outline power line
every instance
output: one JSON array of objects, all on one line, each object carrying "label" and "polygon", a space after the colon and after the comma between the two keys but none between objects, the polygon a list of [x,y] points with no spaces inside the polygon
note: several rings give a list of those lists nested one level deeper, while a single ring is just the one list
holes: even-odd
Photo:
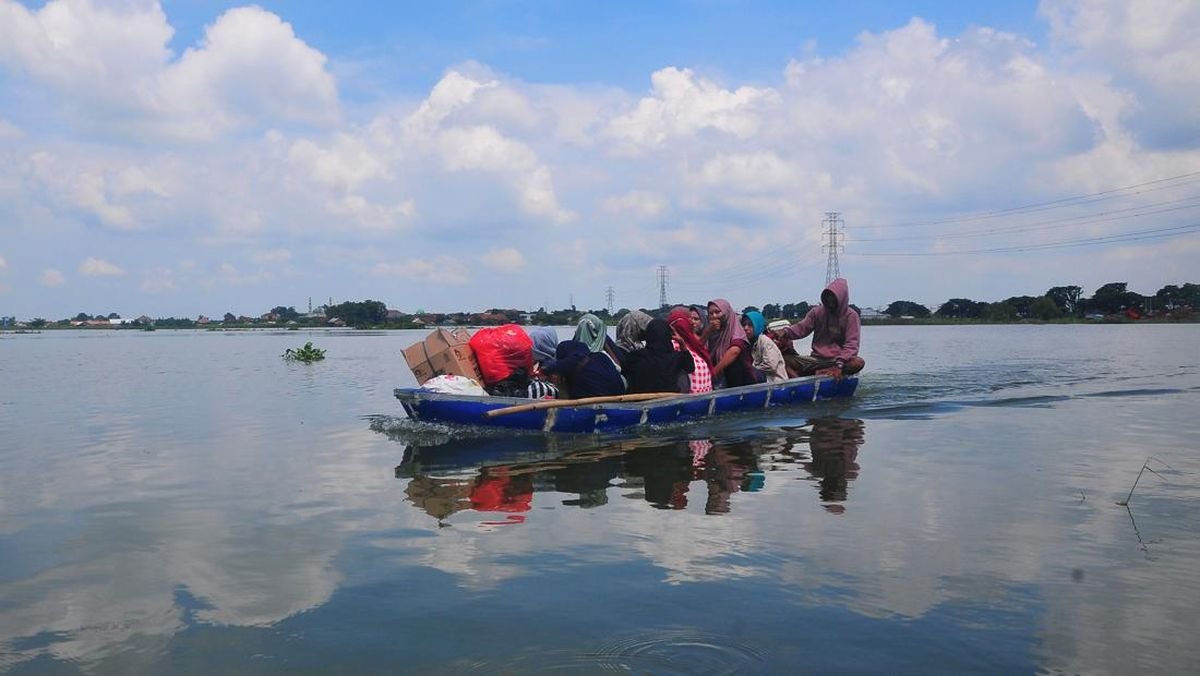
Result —
[{"label": "power line", "polygon": [[[1131,218],[1167,213],[1200,207],[1200,196],[1187,198],[1091,214],[1085,214],[1034,222],[1026,224],[939,234],[909,235],[877,238],[855,238],[848,241],[856,243],[892,241],[935,240],[990,236],[994,235],[1056,229],[1067,227],[1082,226]],[[1177,206],[1147,211],[1139,211],[1148,207],[1177,204]],[[1109,216],[1106,218],[1094,218],[1098,216]]]},{"label": "power line", "polygon": [[[891,224],[855,226],[859,228],[879,229],[929,226],[976,221],[1061,208],[1073,204],[1088,204],[1115,198],[1132,196],[1177,187],[1181,184],[1191,182],[1200,176],[1200,171],[1188,173],[1120,187],[1083,195],[1079,195],[995,210],[925,221],[904,222]],[[1156,187],[1127,194],[1118,194],[1149,186]]]},{"label": "power line", "polygon": [[1172,238],[1200,230],[1200,222],[1187,225],[1153,229],[1086,238],[1038,244],[968,250],[923,252],[866,252],[854,254],[859,256],[894,257],[937,256],[1030,251],[1073,247],[1104,243],[1114,243],[1152,239]]}]

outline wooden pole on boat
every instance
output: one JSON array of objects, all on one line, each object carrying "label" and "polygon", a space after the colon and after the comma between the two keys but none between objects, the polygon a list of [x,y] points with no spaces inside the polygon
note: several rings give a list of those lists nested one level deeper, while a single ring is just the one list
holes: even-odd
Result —
[{"label": "wooden pole on boat", "polygon": [[485,418],[490,418],[535,410],[555,408],[574,407],[605,403],[635,402],[682,396],[679,392],[662,392],[660,393],[643,393],[592,397],[570,400],[545,400],[490,410],[484,413]]}]

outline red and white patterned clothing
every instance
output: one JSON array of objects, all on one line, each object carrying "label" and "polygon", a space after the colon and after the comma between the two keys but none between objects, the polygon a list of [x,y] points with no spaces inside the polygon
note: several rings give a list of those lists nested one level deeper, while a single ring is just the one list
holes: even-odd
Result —
[{"label": "red and white patterned clothing", "polygon": [[695,394],[712,392],[712,385],[711,368],[705,359],[690,348],[686,348],[691,353],[694,363],[694,371],[689,375],[691,384],[690,393]]}]

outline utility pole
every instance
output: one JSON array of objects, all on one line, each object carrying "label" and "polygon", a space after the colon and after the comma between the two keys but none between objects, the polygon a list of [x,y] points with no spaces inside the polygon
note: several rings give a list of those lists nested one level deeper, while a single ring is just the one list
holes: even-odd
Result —
[{"label": "utility pole", "polygon": [[841,248],[841,241],[844,236],[844,223],[840,217],[840,212],[825,212],[825,217],[822,223],[825,229],[823,234],[826,238],[826,242],[823,246],[828,252],[826,276],[826,285],[834,279],[840,277],[839,260],[838,255]]},{"label": "utility pole", "polygon": [[573,294],[569,294],[569,305],[572,310],[576,309],[575,308],[574,294],[572,293]]},{"label": "utility pole", "polygon": [[658,272],[659,296],[659,305],[660,309],[666,307],[667,303],[667,288],[669,276],[669,268],[665,265],[658,265]]},{"label": "utility pole", "polygon": [[607,309],[610,316],[612,316],[614,312],[614,288],[608,285],[606,293]]}]

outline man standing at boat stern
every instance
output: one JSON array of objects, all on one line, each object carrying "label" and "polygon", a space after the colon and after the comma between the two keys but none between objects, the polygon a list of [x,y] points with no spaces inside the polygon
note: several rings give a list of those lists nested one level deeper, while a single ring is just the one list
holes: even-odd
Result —
[{"label": "man standing at boat stern", "polygon": [[848,284],[844,278],[836,278],[821,293],[821,304],[811,309],[801,321],[783,330],[783,335],[795,339],[800,339],[813,334],[811,356],[799,358],[801,368],[799,375],[824,375],[839,378],[857,373],[865,366],[865,361],[858,355],[860,340],[860,319],[858,314],[850,305]]}]

